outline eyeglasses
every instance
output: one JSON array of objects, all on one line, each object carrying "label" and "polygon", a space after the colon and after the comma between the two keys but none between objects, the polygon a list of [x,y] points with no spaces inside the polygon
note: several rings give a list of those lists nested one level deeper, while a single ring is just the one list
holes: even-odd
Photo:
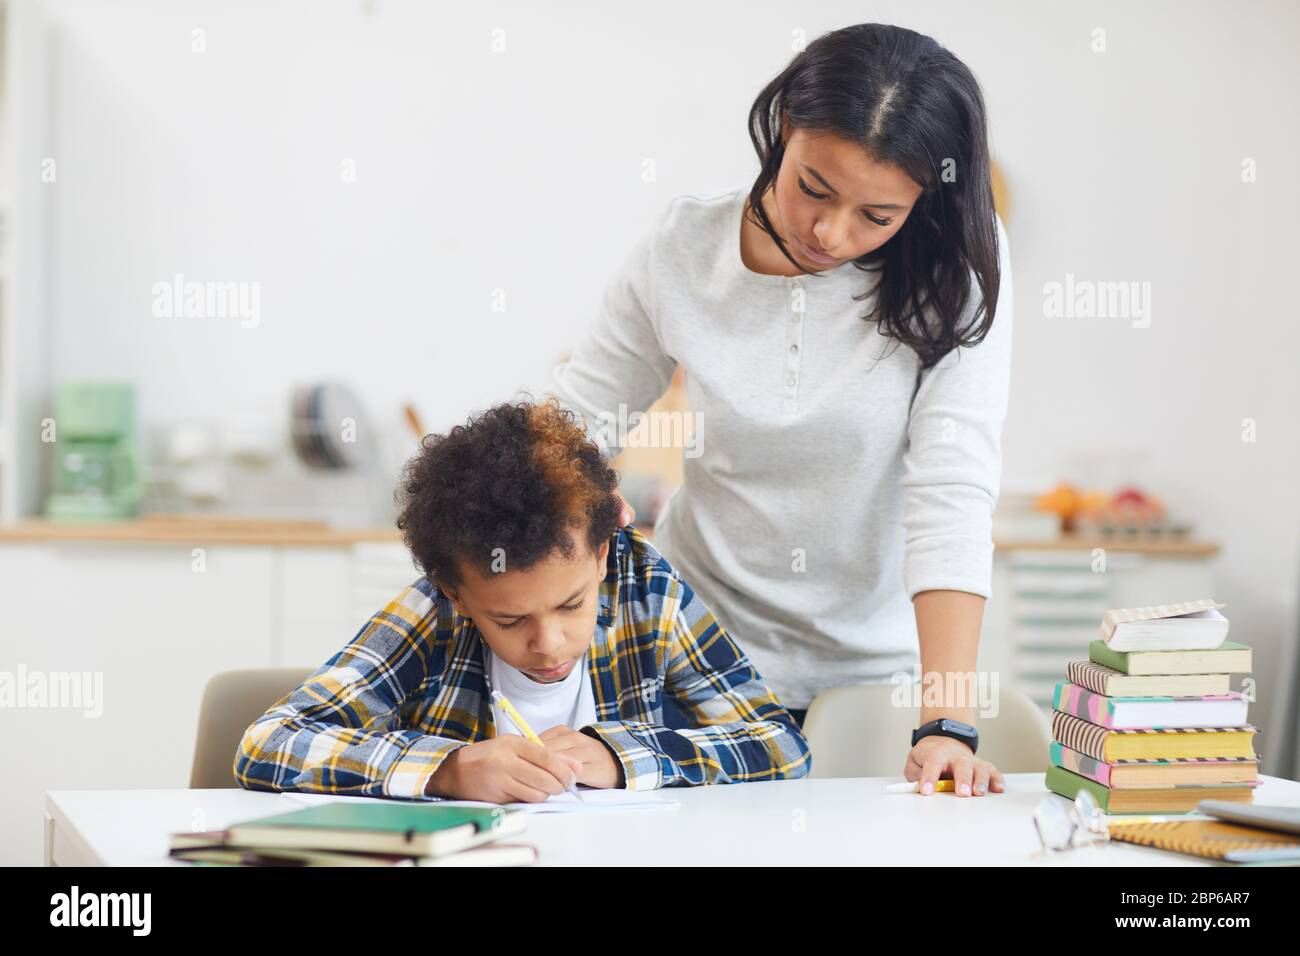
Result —
[{"label": "eyeglasses", "polygon": [[1064,850],[1107,842],[1110,838],[1107,816],[1089,791],[1081,789],[1071,804],[1063,804],[1056,795],[1047,795],[1034,810],[1033,821],[1044,851]]}]

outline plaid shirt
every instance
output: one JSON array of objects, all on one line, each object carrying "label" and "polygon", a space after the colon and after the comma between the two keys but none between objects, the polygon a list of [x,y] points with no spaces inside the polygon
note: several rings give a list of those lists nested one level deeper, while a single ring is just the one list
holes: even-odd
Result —
[{"label": "plaid shirt", "polygon": [[[611,540],[607,573],[600,586],[600,611],[588,657],[597,721],[580,730],[603,741],[621,763],[628,790],[803,777],[811,767],[811,754],[799,729],[737,645],[680,576],[640,533],[629,527],[618,530]],[[481,636],[472,621],[458,614],[436,586],[422,577],[374,616],[345,647],[247,729],[235,755],[234,776],[243,788],[424,799],[426,785],[443,760],[455,749],[495,735]],[[690,716],[693,727],[674,731],[663,726],[662,702],[670,694]]]}]

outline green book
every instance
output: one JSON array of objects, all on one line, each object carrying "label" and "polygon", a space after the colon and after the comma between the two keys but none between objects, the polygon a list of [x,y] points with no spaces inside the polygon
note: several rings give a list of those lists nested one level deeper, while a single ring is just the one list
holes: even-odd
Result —
[{"label": "green book", "polygon": [[1046,787],[1051,791],[1072,800],[1080,790],[1089,790],[1103,811],[1109,814],[1160,814],[1193,812],[1201,800],[1221,800],[1233,802],[1251,802],[1254,788],[1248,783],[1204,786],[1194,785],[1181,785],[1162,788],[1113,790],[1107,786],[1058,766],[1049,766],[1045,776]]},{"label": "green book", "polygon": [[422,857],[444,856],[524,830],[526,814],[497,807],[441,806],[434,804],[394,801],[390,803],[357,803],[340,800],[229,826],[223,842],[227,845],[251,848],[291,848],[398,854]]},{"label": "green book", "polygon": [[1089,660],[1129,675],[1169,675],[1250,673],[1252,669],[1251,648],[1242,644],[1225,640],[1218,648],[1210,650],[1166,650],[1121,652],[1112,650],[1100,638],[1089,643]]}]

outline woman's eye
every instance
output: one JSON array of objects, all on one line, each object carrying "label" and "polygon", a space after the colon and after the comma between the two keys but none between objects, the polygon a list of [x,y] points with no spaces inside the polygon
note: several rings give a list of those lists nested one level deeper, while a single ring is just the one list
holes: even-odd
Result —
[{"label": "woman's eye", "polygon": [[[808,186],[801,176],[797,178],[800,189],[806,194],[815,199],[821,200],[827,198],[826,194],[814,192]],[[871,222],[879,226],[887,226],[892,223],[893,219],[882,219],[875,216],[868,212],[864,211],[864,216]]]},{"label": "woman's eye", "polygon": [[826,194],[818,193],[812,191],[801,177],[798,177],[798,183],[802,191],[808,195],[816,199],[822,199],[826,198]]},{"label": "woman's eye", "polygon": [[583,606],[583,602],[577,602],[577,603],[569,605],[562,606],[561,610],[568,611],[575,611],[579,609]]}]

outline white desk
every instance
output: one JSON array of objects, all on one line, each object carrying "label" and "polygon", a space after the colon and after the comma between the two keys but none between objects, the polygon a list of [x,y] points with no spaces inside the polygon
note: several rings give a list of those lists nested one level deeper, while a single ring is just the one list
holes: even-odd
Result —
[{"label": "white desk", "polygon": [[[1197,858],[1116,843],[1044,855],[1032,823],[1032,810],[1046,793],[1042,774],[1008,774],[1006,793],[967,798],[943,793],[928,796],[883,794],[884,785],[902,778],[817,779],[671,789],[681,806],[671,810],[617,811],[588,815],[543,814],[531,816],[521,841],[537,846],[541,865],[1046,865],[1199,865]],[[302,807],[278,793],[229,790],[52,791],[47,795],[45,857],[47,865],[167,865],[167,837],[171,832],[221,828],[238,821]],[[1262,775],[1263,783],[1254,793],[1257,802],[1300,807],[1300,783]]]}]

